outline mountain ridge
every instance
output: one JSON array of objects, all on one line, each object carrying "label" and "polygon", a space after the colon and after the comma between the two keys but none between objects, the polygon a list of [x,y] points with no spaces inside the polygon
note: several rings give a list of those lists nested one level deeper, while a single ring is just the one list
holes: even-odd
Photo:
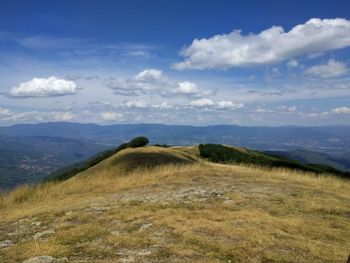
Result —
[{"label": "mountain ridge", "polygon": [[[151,146],[124,149],[68,180],[44,183],[37,186],[22,186],[0,197],[0,239],[5,249],[0,249],[0,261],[11,263],[23,261],[33,257],[50,256],[64,262],[176,262],[296,262],[341,262],[347,259],[350,236],[350,223],[348,219],[350,182],[333,176],[316,176],[310,173],[281,168],[254,167],[243,164],[218,164],[195,158],[199,150],[193,147],[160,147]],[[193,154],[193,160],[185,163],[179,160]]]}]

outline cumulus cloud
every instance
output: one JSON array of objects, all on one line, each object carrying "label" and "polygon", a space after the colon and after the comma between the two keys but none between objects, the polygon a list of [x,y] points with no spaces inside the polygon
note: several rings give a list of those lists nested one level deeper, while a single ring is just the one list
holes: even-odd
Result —
[{"label": "cumulus cloud", "polygon": [[343,106],[343,107],[334,108],[327,111],[325,111],[318,113],[313,112],[308,114],[309,117],[317,117],[328,118],[337,115],[350,114],[350,107]]},{"label": "cumulus cloud", "polygon": [[226,100],[222,101],[214,102],[213,100],[206,98],[201,98],[203,99],[199,99],[191,101],[189,105],[195,107],[209,107],[219,109],[238,109],[244,107],[244,104],[240,103],[235,103],[231,101]]},{"label": "cumulus cloud", "polygon": [[163,78],[161,70],[153,69],[147,69],[143,71],[142,71],[135,76],[135,80],[142,82],[148,83],[153,82],[157,83]]},{"label": "cumulus cloud", "polygon": [[113,90],[115,94],[125,96],[136,96],[144,94],[158,95],[162,97],[181,96],[188,96],[197,97],[211,95],[215,93],[214,91],[210,90],[203,90],[198,87],[196,83],[187,81],[183,81],[179,82],[171,79],[164,75],[162,71],[157,69],[145,69],[132,77],[127,79],[116,78],[112,77],[106,80],[104,84],[108,87]]},{"label": "cumulus cloud", "polygon": [[275,110],[263,108],[259,106],[260,107],[258,107],[252,112],[259,113],[274,113],[275,111]]},{"label": "cumulus cloud", "polygon": [[233,67],[246,67],[276,63],[303,55],[318,53],[330,50],[338,49],[350,46],[350,20],[338,18],[334,19],[322,19],[314,18],[309,20],[304,24],[297,25],[287,32],[280,26],[274,26],[263,31],[258,34],[243,35],[239,29],[227,34],[216,35],[207,39],[195,39],[190,46],[184,48],[180,51],[180,55],[184,57],[184,61],[174,64],[173,67],[180,70],[187,69],[225,69]]},{"label": "cumulus cloud", "polygon": [[110,111],[106,111],[101,113],[101,117],[103,121],[116,121],[122,119],[124,115],[122,113]]},{"label": "cumulus cloud", "polygon": [[217,104],[217,108],[222,109],[236,109],[244,107],[244,104],[240,103],[235,103],[231,101],[219,101]]},{"label": "cumulus cloud", "polygon": [[29,81],[21,83],[17,86],[13,87],[8,94],[11,97],[18,98],[41,97],[49,97],[70,95],[74,95],[78,93],[78,88],[74,81],[62,79],[58,78],[54,76],[47,78],[34,78]]},{"label": "cumulus cloud", "polygon": [[167,89],[171,84],[164,76],[161,70],[153,69],[146,69],[140,72],[131,78],[127,79],[116,78],[112,77],[106,80],[105,85],[111,89],[114,90],[115,94],[119,95],[128,96],[134,96],[142,94],[153,94],[166,95]]},{"label": "cumulus cloud", "polygon": [[213,106],[214,104],[213,100],[205,98],[201,98],[203,99],[198,99],[190,102],[190,105],[193,106],[198,107]]},{"label": "cumulus cloud", "polygon": [[331,113],[336,114],[350,114],[350,107],[345,107],[345,106],[343,107],[335,108],[331,110]]},{"label": "cumulus cloud", "polygon": [[327,63],[310,67],[304,72],[308,75],[315,76],[313,77],[327,78],[338,77],[343,75],[347,73],[348,71],[347,65],[344,63],[333,59],[329,59]]},{"label": "cumulus cloud", "polygon": [[199,90],[196,83],[186,81],[178,83],[178,86],[177,91],[182,94],[198,94]]}]

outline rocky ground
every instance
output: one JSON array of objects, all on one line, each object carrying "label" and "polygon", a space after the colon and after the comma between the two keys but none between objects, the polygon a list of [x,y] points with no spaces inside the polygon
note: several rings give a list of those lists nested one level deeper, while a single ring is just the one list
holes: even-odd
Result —
[{"label": "rocky ground", "polygon": [[228,167],[216,165],[208,167],[197,167],[175,173],[164,172],[143,174],[139,179],[124,178],[123,188],[116,190],[111,186],[123,183],[117,180],[112,183],[104,183],[103,190],[80,193],[79,196],[69,195],[58,200],[50,199],[20,204],[15,212],[6,210],[6,219],[0,221],[0,262],[8,263],[15,262],[37,263],[58,262],[231,262],[344,262],[348,252],[345,248],[350,245],[350,199],[348,192],[350,185],[341,181],[334,182],[329,179],[296,176],[289,179],[290,174],[283,172],[272,174],[270,170],[258,170],[247,167]]}]

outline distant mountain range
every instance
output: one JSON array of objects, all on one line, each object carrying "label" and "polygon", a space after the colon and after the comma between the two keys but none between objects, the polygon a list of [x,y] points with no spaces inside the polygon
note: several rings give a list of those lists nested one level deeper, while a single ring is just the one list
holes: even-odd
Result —
[{"label": "distant mountain range", "polygon": [[269,127],[249,127],[230,125],[221,125],[197,127],[193,126],[168,125],[154,124],[122,124],[105,126],[94,124],[87,124],[56,122],[33,124],[19,124],[8,127],[0,127],[0,135],[15,136],[40,136],[85,139],[111,145],[115,145],[139,135],[143,135],[149,138],[154,142],[181,145],[190,145],[194,143],[204,143],[208,142],[234,144],[236,145],[262,149],[294,149],[299,147],[328,152],[334,150],[348,149],[350,145],[350,126],[301,127],[297,126]]},{"label": "distant mountain range", "polygon": [[350,170],[350,126],[301,127],[297,126],[271,127],[248,127],[232,125],[221,125],[197,127],[192,126],[150,124],[121,124],[104,126],[95,124],[88,124],[57,122],[36,124],[19,124],[7,127],[0,127],[0,188],[10,188],[18,184],[38,181],[51,172],[73,163],[81,161],[99,152],[120,144],[137,136],[145,136],[149,138],[152,144],[189,145],[203,143],[213,143],[234,145],[281,155],[307,163],[320,163],[330,165],[343,170]]}]

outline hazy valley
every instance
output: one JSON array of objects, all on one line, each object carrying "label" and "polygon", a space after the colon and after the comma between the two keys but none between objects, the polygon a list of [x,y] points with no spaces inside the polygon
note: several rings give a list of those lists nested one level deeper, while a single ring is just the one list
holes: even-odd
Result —
[{"label": "hazy valley", "polygon": [[306,163],[319,163],[332,166],[341,170],[350,170],[350,126],[316,127],[244,127],[227,125],[199,127],[150,124],[120,125],[101,126],[94,124],[62,123],[44,123],[35,125],[24,124],[7,127],[0,127],[0,179],[0,189],[10,188],[25,183],[36,183],[55,171],[74,163],[82,161],[104,150],[114,147],[139,135],[145,135],[155,144],[180,145],[184,146],[205,143],[219,143],[245,147],[283,156]]}]

